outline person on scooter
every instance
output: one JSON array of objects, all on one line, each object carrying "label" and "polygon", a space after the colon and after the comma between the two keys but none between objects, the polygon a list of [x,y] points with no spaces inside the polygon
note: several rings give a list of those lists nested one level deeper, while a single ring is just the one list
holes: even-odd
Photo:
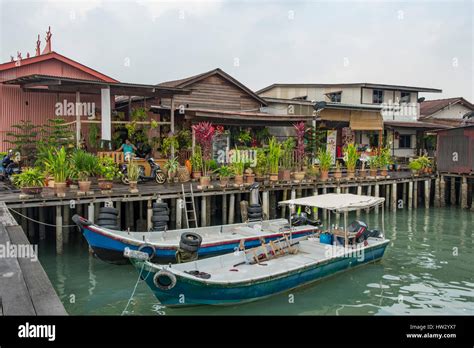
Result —
[{"label": "person on scooter", "polygon": [[131,157],[134,155],[135,151],[137,151],[137,147],[134,144],[133,145],[127,137],[124,142],[119,149],[115,150],[118,152],[123,151],[124,155],[124,158]]}]

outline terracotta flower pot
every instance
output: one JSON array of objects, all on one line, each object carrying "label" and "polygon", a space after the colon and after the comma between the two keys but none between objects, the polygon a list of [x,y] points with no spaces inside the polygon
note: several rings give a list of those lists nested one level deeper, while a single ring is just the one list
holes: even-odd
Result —
[{"label": "terracotta flower pot", "polygon": [[294,180],[299,181],[300,181],[304,180],[305,176],[305,172],[303,171],[299,172],[294,172],[293,174]]},{"label": "terracotta flower pot", "polygon": [[253,184],[255,181],[255,174],[248,174],[245,176],[245,180],[246,184]]},{"label": "terracotta flower pot", "polygon": [[328,170],[321,170],[320,180],[322,181],[326,181],[328,180],[329,172]]},{"label": "terracotta flower pot", "polygon": [[43,189],[44,188],[39,186],[37,187],[25,187],[21,188],[21,193],[27,195],[37,195],[41,193]]},{"label": "terracotta flower pot", "polygon": [[80,192],[89,192],[91,187],[91,181],[78,181],[79,189]]},{"label": "terracotta flower pot", "polygon": [[220,185],[223,187],[227,186],[229,182],[229,177],[220,177]]},{"label": "terracotta flower pot", "polygon": [[284,181],[290,181],[291,179],[291,171],[288,169],[286,169],[282,171],[282,176],[281,180]]},{"label": "terracotta flower pot", "polygon": [[355,169],[348,169],[347,172],[347,177],[348,179],[352,179],[355,178]]},{"label": "terracotta flower pot", "polygon": [[210,177],[208,176],[200,176],[199,181],[200,179],[200,185],[203,186],[209,186],[210,184]]},{"label": "terracotta flower pot", "polygon": [[334,175],[334,178],[338,179],[342,178],[342,173],[339,169],[338,171],[335,171],[333,175]]},{"label": "terracotta flower pot", "polygon": [[55,192],[58,198],[59,197],[64,197],[66,196],[66,192],[67,184],[66,182],[62,182],[62,183],[55,182],[54,185]]},{"label": "terracotta flower pot", "polygon": [[130,192],[138,192],[138,182],[136,181],[129,181],[129,184]]},{"label": "terracotta flower pot", "polygon": [[103,191],[112,190],[113,185],[113,181],[111,180],[102,179],[98,179],[98,185],[99,189]]},{"label": "terracotta flower pot", "polygon": [[363,178],[365,178],[367,175],[367,170],[365,169],[360,169],[359,172],[359,176]]},{"label": "terracotta flower pot", "polygon": [[201,176],[201,171],[193,171],[192,173],[192,177],[195,179],[199,179]]},{"label": "terracotta flower pot", "polygon": [[369,174],[371,177],[376,177],[377,175],[377,169],[370,169]]},{"label": "terracotta flower pot", "polygon": [[269,177],[270,181],[276,182],[277,180],[278,182],[278,174],[276,173],[271,173],[270,175],[270,179]]},{"label": "terracotta flower pot", "polygon": [[381,170],[381,176],[387,177],[386,176],[388,175],[387,170],[386,168],[385,168]]},{"label": "terracotta flower pot", "polygon": [[240,185],[242,185],[244,181],[244,176],[242,175],[235,175],[235,184]]},{"label": "terracotta flower pot", "polygon": [[260,182],[264,182],[265,180],[265,176],[263,175],[256,175],[255,177],[255,181]]}]

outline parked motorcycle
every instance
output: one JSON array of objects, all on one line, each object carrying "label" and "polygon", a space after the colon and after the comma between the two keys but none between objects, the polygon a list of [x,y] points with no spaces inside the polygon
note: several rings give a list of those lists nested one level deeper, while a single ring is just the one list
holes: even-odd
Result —
[{"label": "parked motorcycle", "polygon": [[19,163],[20,156],[19,153],[13,154],[14,153],[10,150],[8,154],[2,159],[0,169],[0,180],[4,181],[5,180],[11,180],[11,177],[16,174],[20,174],[21,173],[21,169]]},{"label": "parked motorcycle", "polygon": [[[143,166],[139,166],[139,173],[138,182],[143,182],[151,180],[155,180],[158,184],[162,184],[166,182],[166,175],[161,169],[159,165],[155,162],[153,158],[150,158],[146,161],[150,164],[151,170],[150,176],[145,176],[145,169]],[[126,164],[122,164],[120,169],[122,173],[122,183],[128,185],[129,181],[127,173],[128,171],[128,164],[124,163]]]}]

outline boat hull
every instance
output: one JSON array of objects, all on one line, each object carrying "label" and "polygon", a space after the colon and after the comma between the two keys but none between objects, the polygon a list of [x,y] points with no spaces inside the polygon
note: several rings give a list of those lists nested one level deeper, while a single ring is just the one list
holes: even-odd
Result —
[{"label": "boat hull", "polygon": [[[144,241],[128,241],[118,236],[104,233],[97,229],[93,226],[81,226],[82,231],[85,238],[97,257],[106,262],[117,264],[125,264],[129,262],[123,255],[125,248],[137,251],[140,247],[151,244]],[[211,243],[202,244],[198,251],[198,257],[210,257],[235,251],[240,245],[240,240],[228,240]],[[152,261],[157,262],[174,262],[178,245],[172,246],[161,246],[157,244],[153,244],[155,251]],[[262,244],[258,236],[245,238],[245,249],[256,247]],[[315,232],[316,226],[312,229],[292,233],[294,238],[305,236]],[[277,239],[282,237],[283,233],[274,233],[263,237],[266,242]]]},{"label": "boat hull", "polygon": [[361,265],[377,261],[383,257],[388,241],[365,249],[365,256],[362,261],[355,257],[339,257],[327,260],[281,275],[261,280],[244,282],[240,284],[219,284],[205,283],[186,277],[176,275],[176,284],[171,290],[162,290],[155,285],[153,279],[157,269],[142,268],[143,263],[134,261],[136,268],[141,271],[142,277],[162,304],[170,306],[211,305],[228,305],[244,303],[254,301],[293,289],[319,280]]}]

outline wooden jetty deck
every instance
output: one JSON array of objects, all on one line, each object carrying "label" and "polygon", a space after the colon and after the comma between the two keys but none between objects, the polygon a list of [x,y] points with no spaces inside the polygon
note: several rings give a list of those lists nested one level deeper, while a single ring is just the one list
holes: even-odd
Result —
[{"label": "wooden jetty deck", "polygon": [[[1,255],[0,264],[0,315],[68,315],[39,261],[31,258],[21,257],[17,254],[16,256]],[[18,225],[6,207],[5,202],[0,202],[0,245],[4,246],[4,250],[11,247],[21,250],[30,249],[31,245],[28,240],[21,226]]]}]

